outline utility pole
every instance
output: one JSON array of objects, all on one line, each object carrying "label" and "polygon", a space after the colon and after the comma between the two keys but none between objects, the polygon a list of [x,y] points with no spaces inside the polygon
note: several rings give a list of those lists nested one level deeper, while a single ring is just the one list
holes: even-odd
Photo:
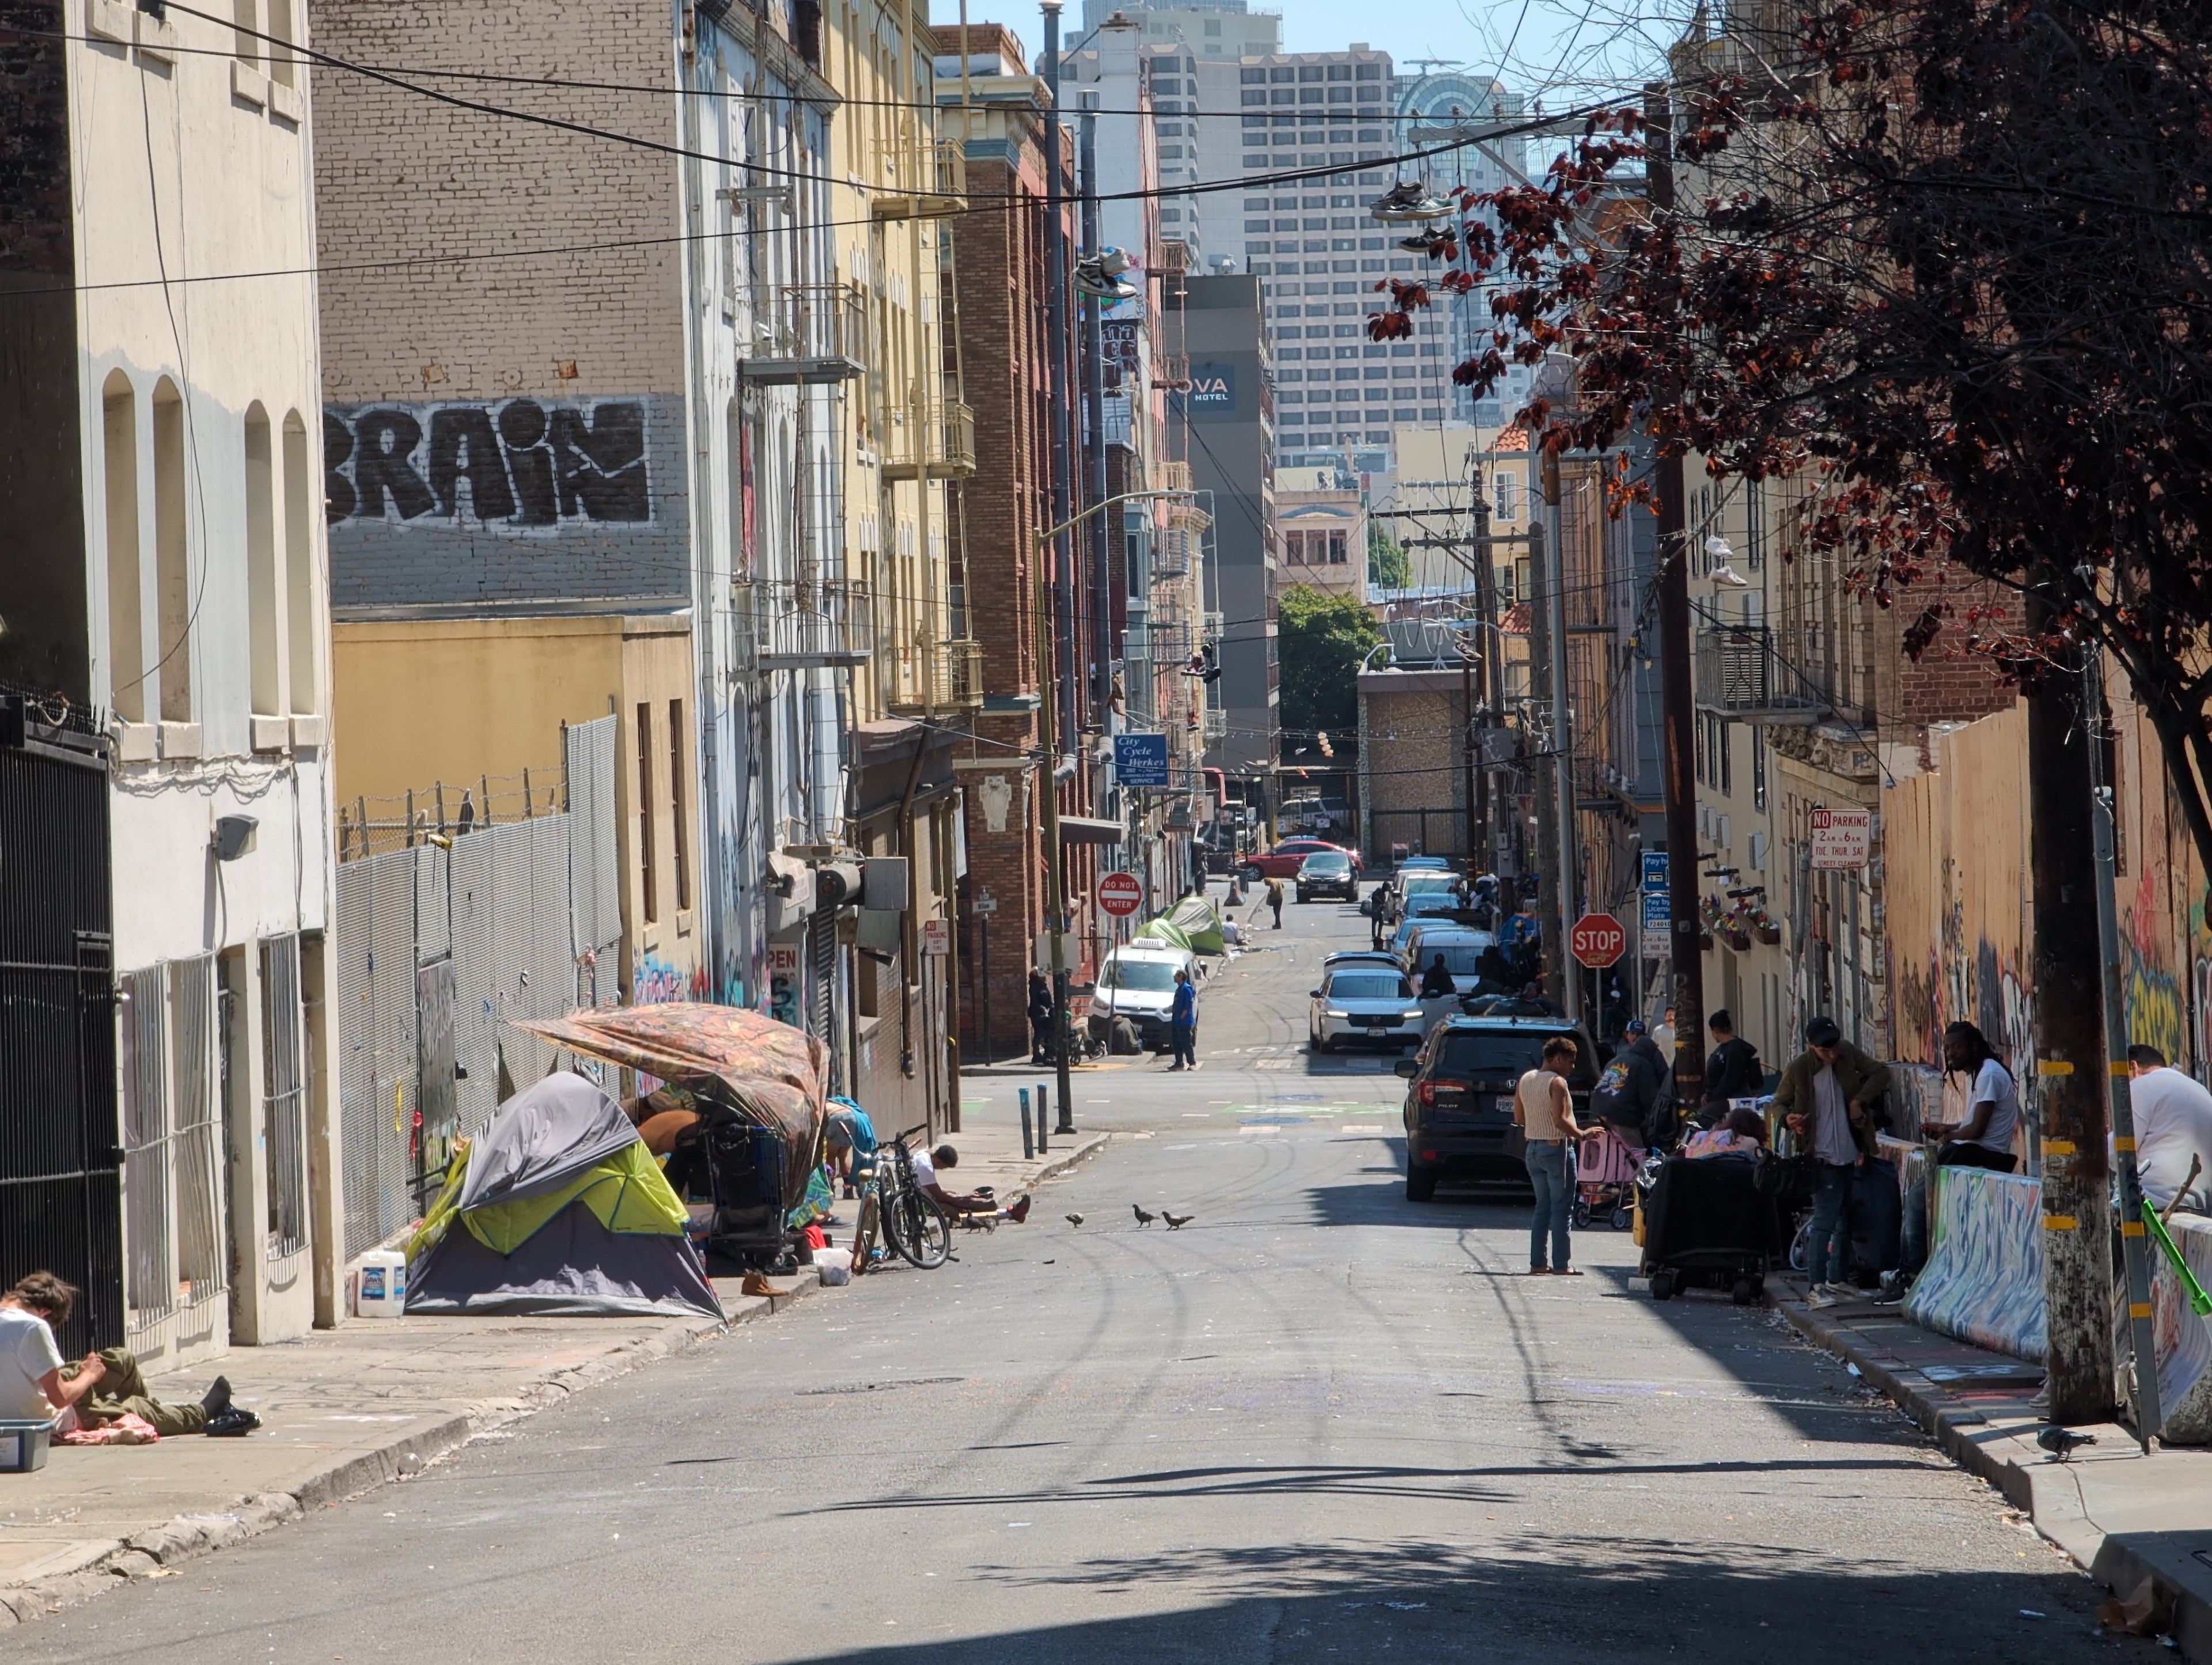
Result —
[{"label": "utility pole", "polygon": [[[1662,454],[1656,459],[1659,580],[1657,617],[1664,743],[1663,773],[1675,1038],[1674,1074],[1678,1097],[1686,1105],[1699,1103],[1704,1093],[1705,1016],[1698,902],[1699,858],[1696,808],[1695,721],[1686,540],[1686,499],[1680,457]],[[1671,154],[1671,108],[1665,83],[1651,82],[1645,88],[1647,194],[1656,216],[1671,216],[1676,204]]]},{"label": "utility pole", "polygon": [[[1534,872],[1537,884],[1536,905],[1540,921],[1548,919],[1553,923],[1540,933],[1547,994],[1564,1009],[1566,987],[1571,975],[1566,938],[1571,922],[1565,918],[1566,902],[1559,885],[1564,869],[1547,860],[1559,838],[1557,795],[1543,789],[1547,776],[1541,754],[1531,757],[1530,785],[1535,802],[1537,827],[1534,848],[1527,851],[1528,866]],[[1530,655],[1531,682],[1536,710],[1556,712],[1559,702],[1554,677],[1549,593],[1553,583],[1544,520],[1532,515],[1530,535],[1532,588]],[[1556,751],[1557,736],[1552,735],[1547,748]]]},{"label": "utility pole", "polygon": [[[1102,731],[1109,728],[1112,695],[1110,557],[1114,535],[1109,516],[1097,516],[1090,528],[1092,659],[1093,662],[1093,718]],[[1091,295],[1083,300],[1090,501],[1101,503],[1109,494],[1106,445],[1103,431],[1103,387],[1106,365],[1103,331],[1103,301]],[[1081,237],[1084,248],[1095,253],[1102,247],[1094,114],[1085,112],[1079,119],[1079,145]]]},{"label": "utility pole", "polygon": [[1560,959],[1565,995],[1564,1008],[1569,1021],[1580,1022],[1583,1010],[1583,974],[1569,947],[1569,934],[1577,918],[1579,869],[1574,799],[1570,686],[1567,666],[1565,606],[1566,567],[1558,453],[1547,447],[1541,461],[1541,480],[1546,505],[1547,571],[1546,599],[1552,691],[1553,780],[1558,842]]},{"label": "utility pole", "polygon": [[2104,697],[2100,650],[2093,643],[2085,645],[2081,695],[2085,712],[2094,719],[2099,740],[2088,747],[2094,793],[2092,811],[2096,867],[2096,896],[2112,1144],[2119,1165],[2119,1209],[2136,1401],[2136,1437],[2146,1455],[2162,1425],[2151,1289],[2152,1274],[2136,1153],[2127,1054],[2129,1035],[2122,985],[2115,887],[2117,847],[2113,783],[2104,777],[2102,736],[2110,733],[2110,714]]},{"label": "utility pole", "polygon": [[[1050,448],[1050,512],[1054,524],[1064,526],[1072,515],[1073,464],[1070,451],[1069,416],[1072,408],[1067,297],[1069,264],[1064,221],[1063,126],[1060,118],[1060,0],[1041,0],[1044,36],[1045,79],[1050,112],[1045,124],[1048,372],[1048,416]],[[1072,745],[1077,732],[1077,666],[1073,603],[1073,540],[1065,529],[1052,550],[1050,630],[1055,639],[1055,674],[1047,677],[1041,693],[1059,703],[1059,743]],[[1065,989],[1065,974],[1055,973],[1057,988]]]},{"label": "utility pole", "polygon": [[[2033,1030],[2043,1158],[2041,1203],[2047,1324],[2048,1417],[2056,1425],[2101,1419],[2112,1409],[2113,1370],[2106,1087],[2100,1078],[2107,1069],[2092,817],[2094,780],[2082,680],[2056,667],[2027,691],[2033,987]],[[2048,598],[2056,576],[2047,569],[2030,575],[2025,623],[2031,636],[2044,637],[2057,623],[2057,610]]]}]

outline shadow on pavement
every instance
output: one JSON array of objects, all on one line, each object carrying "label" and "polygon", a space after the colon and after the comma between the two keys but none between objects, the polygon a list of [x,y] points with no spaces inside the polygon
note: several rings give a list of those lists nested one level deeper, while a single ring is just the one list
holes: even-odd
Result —
[{"label": "shadow on pavement", "polygon": [[[1553,1531],[1527,1521],[1481,1546],[1424,1540],[1194,1548],[1071,1565],[978,1565],[969,1577],[1029,1590],[1042,1602],[1058,1591],[1176,1604],[1177,1611],[1044,1624],[958,1642],[960,1657],[978,1661],[1346,1662],[1359,1658],[1523,1660],[1695,1658],[1747,1665],[1905,1657],[1959,1662],[2149,1658],[2150,1645],[2100,1640],[2091,1622],[2092,1587],[2069,1574],[1947,1571],[1902,1550],[1874,1557],[1770,1547],[1753,1541],[1703,1545]],[[906,1660],[945,1642],[921,1638],[810,1656],[816,1665]]]}]

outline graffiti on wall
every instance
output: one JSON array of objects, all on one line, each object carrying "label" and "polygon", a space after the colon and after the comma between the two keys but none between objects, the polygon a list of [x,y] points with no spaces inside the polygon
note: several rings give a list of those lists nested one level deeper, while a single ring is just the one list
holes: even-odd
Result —
[{"label": "graffiti on wall", "polygon": [[327,519],[463,526],[521,533],[559,528],[563,521],[647,523],[653,520],[645,405],[634,398],[558,402],[519,398],[504,401],[325,407],[324,422]]},{"label": "graffiti on wall", "polygon": [[639,956],[634,967],[632,1003],[638,1005],[686,1000],[706,1000],[708,997],[707,977],[702,970],[684,971],[660,957],[647,953]]}]

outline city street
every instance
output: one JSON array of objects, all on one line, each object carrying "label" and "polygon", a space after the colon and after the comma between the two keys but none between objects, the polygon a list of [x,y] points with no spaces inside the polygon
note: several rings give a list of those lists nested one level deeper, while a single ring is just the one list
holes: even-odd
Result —
[{"label": "city street", "polygon": [[[1366,921],[1336,902],[1296,906],[1203,990],[1197,1074],[1120,1059],[1078,1074],[1078,1122],[1116,1134],[1103,1154],[1043,1188],[1028,1224],[958,1238],[958,1261],[936,1273],[893,1270],[598,1389],[355,1502],[0,1638],[0,1661],[240,1665],[252,1662],[892,1661],[951,1644],[975,1661],[1312,1662],[1381,1654],[1408,1658],[2045,1661],[2150,1656],[2151,1646],[2096,1631],[2097,1589],[1838,1363],[1801,1343],[1776,1316],[1700,1298],[1658,1305],[1628,1287],[1635,1253],[1625,1233],[1582,1236],[1579,1279],[1527,1277],[1526,1205],[1511,1196],[1405,1200],[1395,1080],[1386,1059],[1307,1060],[1304,1003],[1324,951],[1366,945]],[[1131,1206],[1194,1217],[1182,1231],[1138,1224]],[[1000,1102],[1013,1082],[971,1082],[969,1101]]]}]

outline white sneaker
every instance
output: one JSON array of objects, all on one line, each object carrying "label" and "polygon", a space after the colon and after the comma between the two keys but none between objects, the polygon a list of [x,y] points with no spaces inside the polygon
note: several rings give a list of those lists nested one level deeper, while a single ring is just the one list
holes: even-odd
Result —
[{"label": "white sneaker", "polygon": [[1826,1285],[1816,1285],[1809,1289],[1806,1297],[1806,1303],[1808,1307],[1815,1310],[1826,1308],[1836,1304],[1838,1297],[1831,1292]]},{"label": "white sneaker", "polygon": [[1863,1292],[1854,1285],[1831,1281],[1820,1285],[1835,1301],[1846,1302],[1860,1299]]}]

